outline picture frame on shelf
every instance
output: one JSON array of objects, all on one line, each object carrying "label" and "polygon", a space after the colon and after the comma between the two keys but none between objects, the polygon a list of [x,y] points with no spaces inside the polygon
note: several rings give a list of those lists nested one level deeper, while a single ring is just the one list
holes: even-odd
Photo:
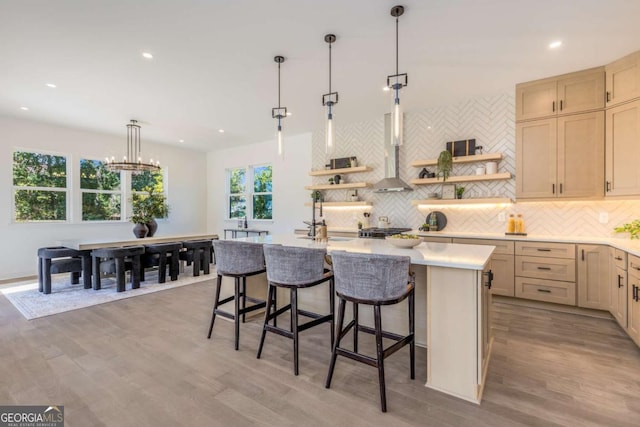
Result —
[{"label": "picture frame on shelf", "polygon": [[455,184],[443,184],[442,189],[442,194],[441,199],[455,199],[456,197],[456,188]]}]

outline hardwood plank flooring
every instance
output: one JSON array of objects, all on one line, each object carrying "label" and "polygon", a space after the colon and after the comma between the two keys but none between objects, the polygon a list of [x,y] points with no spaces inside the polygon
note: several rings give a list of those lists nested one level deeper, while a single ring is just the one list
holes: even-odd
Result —
[{"label": "hardwood plank flooring", "polygon": [[[255,358],[262,320],[257,318],[241,326],[240,351],[233,351],[233,323],[218,319],[211,341],[206,336],[214,290],[213,280],[203,283],[127,299],[27,322],[2,295],[0,304],[0,404],[65,404],[66,426],[172,426],[177,425],[236,426],[359,426],[363,425],[420,426],[637,426],[640,416],[640,351],[613,320],[511,305],[503,302],[494,304],[494,346],[482,404],[478,406],[423,387],[426,376],[426,350],[417,348],[415,381],[409,379],[407,348],[385,360],[389,413],[380,413],[376,370],[339,357],[330,391],[324,388],[330,354],[328,324],[301,333],[300,376],[293,376],[291,341],[268,333],[261,360]],[[374,338],[361,333],[361,349],[375,354]]]}]

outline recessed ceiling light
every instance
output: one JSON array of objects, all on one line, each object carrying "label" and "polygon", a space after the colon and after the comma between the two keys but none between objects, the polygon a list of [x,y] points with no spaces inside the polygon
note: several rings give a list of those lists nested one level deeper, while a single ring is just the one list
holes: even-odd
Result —
[{"label": "recessed ceiling light", "polygon": [[390,89],[390,87],[388,86],[384,86],[383,89],[383,91],[389,91]]},{"label": "recessed ceiling light", "polygon": [[556,41],[555,41],[549,44],[549,48],[551,49],[555,49],[560,47],[561,45],[562,47],[562,41],[558,41],[560,40]]},{"label": "recessed ceiling light", "polygon": [[21,106],[20,109],[24,111],[28,111],[29,109],[29,108],[25,106]]},{"label": "recessed ceiling light", "polygon": [[151,53],[147,52],[143,52],[142,55],[145,59],[153,59],[153,55]]},{"label": "recessed ceiling light", "polygon": [[223,129],[219,129],[218,131],[219,133],[223,133],[226,131]]},{"label": "recessed ceiling light", "polygon": [[179,140],[180,143],[184,143],[184,140],[182,139]]},{"label": "recessed ceiling light", "polygon": [[293,114],[291,112],[287,112],[286,114],[287,116],[291,116]]},{"label": "recessed ceiling light", "polygon": [[428,128],[429,130],[433,128],[431,126],[427,126],[427,130]]},{"label": "recessed ceiling light", "polygon": [[52,83],[46,83],[46,86],[50,88],[55,88],[58,86]]}]

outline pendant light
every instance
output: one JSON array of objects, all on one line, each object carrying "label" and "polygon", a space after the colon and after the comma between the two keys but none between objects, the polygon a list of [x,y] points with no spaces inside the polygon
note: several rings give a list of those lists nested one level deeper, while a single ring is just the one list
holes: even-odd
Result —
[{"label": "pendant light", "polygon": [[275,56],[274,60],[278,65],[278,107],[272,109],[272,118],[277,119],[277,130],[276,135],[278,151],[278,155],[282,158],[284,158],[284,145],[282,127],[282,119],[286,118],[287,112],[286,107],[281,107],[281,93],[280,88],[281,76],[280,71],[281,65],[286,59],[282,56]]},{"label": "pendant light", "polygon": [[161,170],[159,161],[154,162],[152,158],[149,163],[142,162],[141,151],[140,127],[137,123],[137,120],[131,120],[129,124],[127,124],[127,151],[121,162],[116,161],[114,157],[108,158],[107,157],[105,167],[111,171],[133,171],[131,172],[157,171]]},{"label": "pendant light", "polygon": [[329,92],[322,97],[322,104],[328,108],[326,112],[327,116],[325,134],[326,141],[325,148],[327,154],[333,154],[336,147],[336,141],[335,128],[333,120],[333,111],[334,107],[338,102],[338,92],[332,92],[331,87],[331,79],[332,55],[331,57],[332,49],[332,45],[336,40],[336,36],[333,34],[327,34],[324,38],[325,42],[327,42],[329,46]]},{"label": "pendant light", "polygon": [[408,85],[408,75],[405,73],[399,74],[398,59],[398,26],[399,18],[404,12],[404,7],[399,5],[393,7],[391,10],[391,16],[396,17],[396,74],[387,76],[387,85],[392,91],[392,100],[393,102],[391,114],[391,145],[396,146],[402,145],[403,141],[403,113],[399,97],[400,89]]}]

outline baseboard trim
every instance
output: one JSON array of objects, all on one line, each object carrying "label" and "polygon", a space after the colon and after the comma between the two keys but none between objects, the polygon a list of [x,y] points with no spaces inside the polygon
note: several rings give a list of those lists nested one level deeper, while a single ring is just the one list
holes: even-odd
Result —
[{"label": "baseboard trim", "polygon": [[532,300],[510,297],[494,295],[493,298],[493,302],[521,306],[529,308],[545,310],[564,313],[573,314],[610,320],[615,321],[614,317],[607,311],[584,308],[580,307]]}]

